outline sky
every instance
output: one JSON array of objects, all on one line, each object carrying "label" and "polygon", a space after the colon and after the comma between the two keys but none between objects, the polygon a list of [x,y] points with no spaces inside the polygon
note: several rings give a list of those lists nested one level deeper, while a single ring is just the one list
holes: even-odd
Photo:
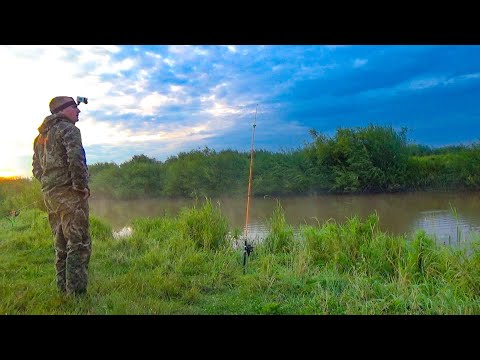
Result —
[{"label": "sky", "polygon": [[275,151],[298,149],[311,141],[310,128],[331,137],[340,128],[364,127],[370,124],[408,129],[407,138],[410,142],[434,147],[474,143],[480,140],[480,45],[232,45],[44,45],[0,45],[0,120],[3,136],[0,146],[0,176],[32,177],[33,141],[44,118],[50,114],[48,104],[54,96],[88,97],[88,103],[78,105],[81,111],[77,125],[81,132],[88,164],[111,161],[120,164],[140,154],[163,161],[182,152],[201,149],[250,151],[253,126],[256,122],[254,148]]}]

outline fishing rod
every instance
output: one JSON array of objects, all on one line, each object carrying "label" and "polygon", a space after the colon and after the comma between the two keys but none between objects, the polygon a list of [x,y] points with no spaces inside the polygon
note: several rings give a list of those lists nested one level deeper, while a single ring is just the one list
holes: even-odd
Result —
[{"label": "fishing rod", "polygon": [[27,208],[41,201],[39,200],[36,201],[23,207],[9,211],[8,214],[6,214],[2,216],[0,216],[0,220],[4,218],[10,221],[13,227],[14,222],[16,217],[20,214],[20,210],[26,209]]},{"label": "fishing rod", "polygon": [[15,217],[19,215],[21,209],[22,210],[28,208],[37,203],[41,201],[42,200],[37,200],[27,205],[17,209],[12,209],[14,210],[8,211],[9,212],[5,215],[1,217],[13,216]]},{"label": "fishing rod", "polygon": [[246,217],[245,234],[245,238],[243,258],[243,271],[245,275],[246,269],[246,264],[247,258],[253,251],[253,245],[248,243],[248,227],[249,211],[251,192],[251,187],[253,168],[253,164],[254,142],[254,137],[256,125],[256,118],[257,114],[258,104],[257,104],[256,108],[254,124],[253,123],[252,136],[251,144],[250,161],[249,177],[247,197]]}]

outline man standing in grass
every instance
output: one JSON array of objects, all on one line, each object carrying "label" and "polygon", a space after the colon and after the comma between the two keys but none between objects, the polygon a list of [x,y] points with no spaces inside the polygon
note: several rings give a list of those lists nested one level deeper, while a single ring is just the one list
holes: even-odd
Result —
[{"label": "man standing in grass", "polygon": [[87,293],[88,268],[91,252],[91,241],[89,233],[89,212],[88,199],[90,195],[88,184],[89,176],[85,153],[82,143],[80,130],[75,126],[80,111],[72,97],[60,96],[52,99],[49,105],[52,115],[47,116],[39,128],[39,135],[34,139],[33,175],[41,182],[44,201],[48,211],[49,220],[55,240],[55,248],[56,258],[55,262],[57,285],[61,293],[65,293],[74,295]]}]

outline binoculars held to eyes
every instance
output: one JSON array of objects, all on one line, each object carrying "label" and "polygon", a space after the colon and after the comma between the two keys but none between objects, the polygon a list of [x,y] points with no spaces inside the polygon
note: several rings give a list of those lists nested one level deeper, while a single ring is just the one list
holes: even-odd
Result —
[{"label": "binoculars held to eyes", "polygon": [[83,103],[88,104],[88,98],[84,97],[77,96],[76,100],[78,105],[83,102]]}]

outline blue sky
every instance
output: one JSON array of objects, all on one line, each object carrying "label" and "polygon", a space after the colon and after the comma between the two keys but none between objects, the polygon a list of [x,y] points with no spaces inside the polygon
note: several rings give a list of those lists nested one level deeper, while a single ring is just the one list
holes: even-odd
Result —
[{"label": "blue sky", "polygon": [[296,148],[310,141],[309,129],[313,128],[328,135],[333,135],[338,127],[358,127],[370,124],[390,125],[397,129],[407,126],[409,141],[432,146],[467,144],[480,140],[480,45],[384,45],[291,45],[248,46],[244,45],[147,45],[7,46],[0,46],[0,94],[2,101],[0,120],[9,129],[0,145],[0,176],[16,175],[31,176],[32,142],[44,117],[49,115],[48,104],[52,97],[60,95],[89,97],[89,104],[80,104],[81,114],[77,125],[81,130],[88,163],[105,162],[123,163],[135,155],[143,154],[163,161],[177,153],[207,146],[216,150],[229,149],[249,151],[255,110],[258,103],[255,147],[275,151]]}]

